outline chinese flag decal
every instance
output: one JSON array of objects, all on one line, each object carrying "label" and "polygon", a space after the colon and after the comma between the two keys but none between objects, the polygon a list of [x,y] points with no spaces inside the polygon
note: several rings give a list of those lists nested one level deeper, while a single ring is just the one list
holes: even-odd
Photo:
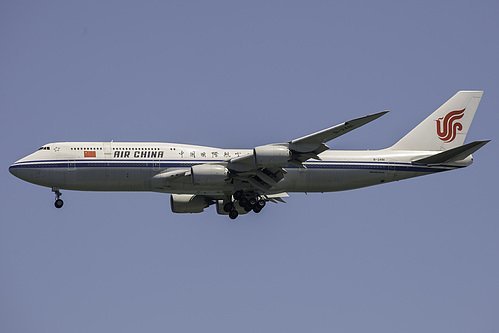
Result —
[{"label": "chinese flag decal", "polygon": [[90,157],[96,157],[96,151],[84,151],[84,156],[85,158]]}]

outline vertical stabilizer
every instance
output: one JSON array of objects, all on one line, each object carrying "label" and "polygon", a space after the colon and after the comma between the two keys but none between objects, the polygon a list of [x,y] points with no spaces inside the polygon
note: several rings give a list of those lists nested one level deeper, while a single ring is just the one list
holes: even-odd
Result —
[{"label": "vertical stabilizer", "polygon": [[422,122],[412,130],[394,145],[389,149],[400,150],[441,151],[451,149],[463,145],[465,139],[483,93],[483,91],[459,91]]}]

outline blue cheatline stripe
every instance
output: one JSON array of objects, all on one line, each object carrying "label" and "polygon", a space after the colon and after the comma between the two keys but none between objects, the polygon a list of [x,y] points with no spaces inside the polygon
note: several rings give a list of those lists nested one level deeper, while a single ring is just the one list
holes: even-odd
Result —
[{"label": "blue cheatline stripe", "polygon": [[55,163],[59,162],[64,163],[73,162],[77,162],[88,163],[85,161],[94,162],[104,162],[108,163],[115,162],[153,162],[162,161],[183,162],[194,163],[198,164],[201,163],[218,162],[222,162],[227,160],[184,160],[180,159],[174,160],[146,159],[102,159],[87,158],[83,159],[66,159],[60,160],[62,159],[52,160],[38,160],[22,162],[17,162],[12,165],[17,165],[37,163]]},{"label": "blue cheatline stripe", "polygon": [[[116,160],[117,159],[109,160],[100,159],[98,160],[85,161],[79,160],[44,160],[16,163],[10,166],[10,168],[67,168],[71,163],[71,167],[75,167],[98,168],[102,167],[113,168],[161,168],[188,167],[198,164],[218,162],[223,162],[223,160],[168,160],[168,162],[157,160],[132,160],[128,159]],[[323,169],[330,170],[334,169],[341,170],[358,170],[363,169],[377,171],[375,170],[386,171],[390,167],[394,167],[393,171],[418,172],[423,172],[430,173],[444,171],[455,168],[461,168],[454,166],[445,166],[433,167],[419,166],[408,163],[372,162],[336,161],[304,163],[308,169]],[[291,166],[287,166],[285,168],[292,169],[296,169],[299,167]]]}]

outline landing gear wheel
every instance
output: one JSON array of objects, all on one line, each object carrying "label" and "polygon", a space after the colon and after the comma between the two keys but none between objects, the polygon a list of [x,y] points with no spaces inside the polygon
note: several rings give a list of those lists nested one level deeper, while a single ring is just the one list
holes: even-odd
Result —
[{"label": "landing gear wheel", "polygon": [[224,204],[223,209],[226,212],[231,212],[229,211],[233,210],[234,206],[233,202],[228,202]]},{"label": "landing gear wheel", "polygon": [[237,200],[241,199],[243,196],[243,191],[241,190],[236,191],[233,195],[234,199]]},{"label": "landing gear wheel", "polygon": [[256,206],[260,208],[261,209],[266,205],[266,201],[262,199],[260,199],[259,201],[258,199]]},{"label": "landing gear wheel", "polygon": [[255,206],[253,209],[253,211],[256,213],[258,213],[263,209],[258,206]]},{"label": "landing gear wheel", "polygon": [[248,199],[243,197],[243,199],[242,197],[239,201],[239,205],[242,207],[246,207],[247,206],[249,201],[248,200]]},{"label": "landing gear wheel", "polygon": [[237,218],[239,214],[237,210],[232,210],[231,212],[230,210],[229,217],[234,220],[235,219]]},{"label": "landing gear wheel", "polygon": [[62,196],[62,194],[57,187],[53,187],[52,190],[55,194],[56,198],[55,203],[54,202],[55,207],[59,209],[60,208],[63,206],[63,200],[60,199],[60,196]]},{"label": "landing gear wheel", "polygon": [[254,207],[257,203],[257,200],[254,198],[250,198],[249,201],[249,205],[250,207]]},{"label": "landing gear wheel", "polygon": [[244,207],[244,209],[246,212],[250,212],[253,208],[250,206],[248,205]]},{"label": "landing gear wheel", "polygon": [[58,209],[62,207],[64,202],[63,201],[62,199],[57,199],[54,204],[57,209],[58,207]]}]

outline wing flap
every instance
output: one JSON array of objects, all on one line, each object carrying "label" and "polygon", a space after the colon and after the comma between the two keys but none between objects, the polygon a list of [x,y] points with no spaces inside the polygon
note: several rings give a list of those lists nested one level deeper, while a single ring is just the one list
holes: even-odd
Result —
[{"label": "wing flap", "polygon": [[277,202],[286,203],[283,198],[289,197],[289,196],[286,192],[282,192],[282,193],[271,194],[265,195],[265,199],[274,203],[279,203]]}]

